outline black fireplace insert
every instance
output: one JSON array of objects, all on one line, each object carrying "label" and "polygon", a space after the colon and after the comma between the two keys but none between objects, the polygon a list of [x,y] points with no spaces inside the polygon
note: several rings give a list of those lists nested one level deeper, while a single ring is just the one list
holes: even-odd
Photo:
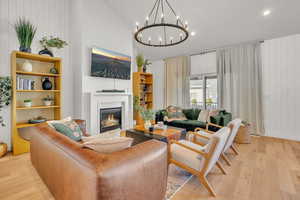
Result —
[{"label": "black fireplace insert", "polygon": [[114,108],[108,108],[100,109],[100,133],[101,133],[112,130],[117,129],[122,127],[122,107],[116,107]]}]

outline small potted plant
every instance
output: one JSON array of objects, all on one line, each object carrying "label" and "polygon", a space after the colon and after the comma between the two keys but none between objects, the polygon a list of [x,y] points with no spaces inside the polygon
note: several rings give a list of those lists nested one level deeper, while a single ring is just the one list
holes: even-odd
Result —
[{"label": "small potted plant", "polygon": [[58,37],[56,37],[50,36],[50,39],[48,39],[45,35],[40,41],[40,42],[41,45],[44,49],[40,51],[39,52],[40,55],[45,54],[46,54],[52,57],[54,56],[53,53],[53,49],[55,48],[60,49],[68,45],[67,42],[62,40]]},{"label": "small potted plant", "polygon": [[140,111],[141,116],[144,121],[144,127],[147,131],[152,125],[151,120],[154,120],[155,118],[155,112],[153,110],[149,109],[142,108]]},{"label": "small potted plant", "polygon": [[36,33],[37,28],[33,25],[31,24],[29,20],[27,20],[24,18],[19,18],[15,24],[14,26],[20,45],[19,50],[23,52],[26,52],[31,53],[31,45],[34,37]]},{"label": "small potted plant", "polygon": [[45,106],[51,106],[53,99],[53,98],[48,95],[48,96],[42,99],[44,103]]},{"label": "small potted plant", "polygon": [[32,105],[32,100],[28,99],[25,99],[24,102],[24,106],[27,107],[31,107]]},{"label": "small potted plant", "polygon": [[136,63],[138,68],[138,72],[143,72],[143,66],[145,62],[144,57],[142,54],[138,54],[136,57]]}]

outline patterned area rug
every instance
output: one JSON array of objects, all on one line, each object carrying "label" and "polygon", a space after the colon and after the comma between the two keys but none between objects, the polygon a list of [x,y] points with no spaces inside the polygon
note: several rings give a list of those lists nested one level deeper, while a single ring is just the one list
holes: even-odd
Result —
[{"label": "patterned area rug", "polygon": [[165,199],[167,200],[171,200],[174,195],[192,178],[192,174],[189,173],[173,165],[170,165],[169,170],[168,179],[167,190]]}]

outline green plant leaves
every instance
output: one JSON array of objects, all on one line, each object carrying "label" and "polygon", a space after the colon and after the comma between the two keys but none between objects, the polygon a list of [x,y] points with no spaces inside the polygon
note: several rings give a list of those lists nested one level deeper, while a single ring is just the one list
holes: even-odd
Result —
[{"label": "green plant leaves", "polygon": [[[12,84],[11,81],[10,77],[0,77],[0,113],[4,106],[8,106],[10,104],[12,96],[11,95]],[[1,126],[5,126],[4,120],[2,116],[0,116],[0,124]]]},{"label": "green plant leaves", "polygon": [[31,45],[34,37],[36,33],[37,28],[33,25],[29,22],[31,21],[24,19],[26,18],[20,17],[17,21],[14,26],[19,42],[22,47],[30,48]]}]

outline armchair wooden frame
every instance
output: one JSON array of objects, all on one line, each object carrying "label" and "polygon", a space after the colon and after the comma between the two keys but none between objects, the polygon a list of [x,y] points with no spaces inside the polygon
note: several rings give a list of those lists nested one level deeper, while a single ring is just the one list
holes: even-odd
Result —
[{"label": "armchair wooden frame", "polygon": [[[216,132],[210,131],[208,130],[209,126],[213,126],[221,129],[222,128],[224,127],[213,123],[207,123],[206,125],[206,129],[201,128],[197,128],[196,127],[195,132],[202,131],[203,131],[210,134],[214,134]],[[228,166],[231,166],[231,163],[229,159],[225,153],[225,151],[221,154],[221,158],[225,161]],[[233,142],[232,145],[230,147],[235,154],[238,155],[239,155],[239,153],[237,149],[237,148]],[[195,138],[194,136],[193,143],[196,139],[196,137],[200,135],[201,134],[197,134],[197,135]],[[233,125],[229,125],[232,127],[229,127],[232,131]],[[201,136],[203,136],[202,134]]]},{"label": "armchair wooden frame", "polygon": [[[171,142],[170,140],[169,151],[169,158],[168,160],[169,164],[174,164],[183,169],[198,177],[199,180],[204,186],[211,194],[212,196],[216,197],[216,194],[206,177],[206,173],[208,168],[209,163],[216,148],[217,144],[220,141],[215,140],[211,145],[212,145],[209,152],[206,152],[192,148],[188,146],[178,142],[174,140],[172,140]],[[204,165],[200,171],[198,171],[188,166],[187,165],[172,158],[171,149],[171,144],[176,144],[180,146],[196,153],[203,157],[204,161]],[[223,174],[227,174],[224,168],[221,163],[218,160],[215,165],[220,169]],[[211,139],[209,138],[201,135],[197,133],[192,132],[188,132],[194,134],[207,139]]]}]

